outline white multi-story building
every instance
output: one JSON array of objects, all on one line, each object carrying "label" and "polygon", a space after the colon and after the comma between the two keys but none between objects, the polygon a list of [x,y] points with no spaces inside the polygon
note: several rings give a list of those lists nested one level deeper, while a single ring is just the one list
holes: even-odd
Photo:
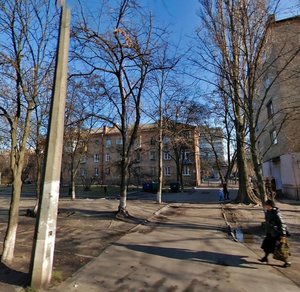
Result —
[{"label": "white multi-story building", "polygon": [[282,192],[285,196],[296,199],[300,199],[300,137],[299,133],[300,125],[300,55],[299,51],[300,43],[299,33],[300,29],[300,17],[291,18],[273,22],[270,29],[270,37],[268,38],[269,54],[266,59],[267,67],[264,74],[263,87],[265,99],[257,128],[258,138],[257,146],[262,156],[263,168],[263,176],[275,178],[276,189]]}]

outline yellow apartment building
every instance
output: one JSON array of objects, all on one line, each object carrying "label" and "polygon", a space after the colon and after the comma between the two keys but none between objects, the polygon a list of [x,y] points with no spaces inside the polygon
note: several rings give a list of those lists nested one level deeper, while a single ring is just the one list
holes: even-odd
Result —
[{"label": "yellow apartment building", "polygon": [[[120,173],[119,169],[121,148],[123,143],[120,132],[115,127],[104,127],[94,131],[90,136],[89,141],[85,149],[85,153],[81,158],[76,180],[80,184],[82,180],[89,179],[92,183],[105,185],[109,184],[118,185],[120,182]],[[174,158],[174,146],[173,142],[182,139],[182,146],[180,160],[183,181],[184,185],[191,186],[199,186],[201,180],[200,173],[199,134],[195,126],[185,126],[181,134],[167,134],[165,133],[163,139],[163,181],[164,185],[178,181],[177,170],[176,164]],[[158,144],[159,130],[157,124],[146,124],[140,126],[131,154],[129,173],[130,179],[130,184],[139,185],[151,181],[156,182],[158,179]],[[70,169],[68,161],[64,161],[63,166],[62,180],[64,184],[68,183],[70,179]],[[176,138],[172,136],[176,135]]]}]

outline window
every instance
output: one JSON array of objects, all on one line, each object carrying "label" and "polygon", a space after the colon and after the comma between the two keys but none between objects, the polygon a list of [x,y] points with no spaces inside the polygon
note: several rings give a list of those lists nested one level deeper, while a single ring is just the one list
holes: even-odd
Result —
[{"label": "window", "polygon": [[120,137],[116,139],[116,145],[122,145],[123,143],[123,141],[121,137]]},{"label": "window", "polygon": [[109,153],[106,153],[105,158],[106,163],[107,162],[110,161],[110,157],[111,158]]},{"label": "window", "polygon": [[163,143],[165,144],[169,144],[170,142],[170,138],[168,136],[164,136],[163,139]]},{"label": "window", "polygon": [[94,168],[94,176],[99,176],[99,168],[97,167],[98,168]]},{"label": "window", "polygon": [[155,137],[151,137],[150,144],[150,145],[154,146],[156,144],[156,140]]},{"label": "window", "polygon": [[85,168],[81,168],[80,171],[80,176],[85,177],[87,173],[86,169]]},{"label": "window", "polygon": [[87,162],[87,158],[86,155],[83,155],[80,160],[80,163],[86,163]]},{"label": "window", "polygon": [[272,85],[273,79],[272,81],[272,77],[269,73],[264,79],[264,82],[263,80],[265,88],[267,89]]},{"label": "window", "polygon": [[171,170],[170,166],[165,166],[164,169],[164,175],[166,176],[170,176],[171,174]]},{"label": "window", "polygon": [[94,162],[100,162],[100,155],[98,154],[94,154]]},{"label": "window", "polygon": [[189,166],[185,165],[184,165],[183,169],[183,173],[181,173],[185,176],[190,176],[191,174]]},{"label": "window", "polygon": [[110,139],[106,139],[106,143],[105,146],[106,144],[106,148],[110,148],[112,145],[112,140],[109,138]]},{"label": "window", "polygon": [[150,151],[150,155],[149,156],[150,160],[154,161],[155,159],[156,161],[156,152],[154,151]]},{"label": "window", "polygon": [[141,136],[139,136],[139,138],[138,136],[136,140],[135,138],[134,144],[134,148],[136,149],[141,148]]},{"label": "window", "polygon": [[106,175],[110,175],[110,168],[106,168],[105,171]]},{"label": "window", "polygon": [[269,101],[266,106],[267,108],[267,114],[269,119],[273,117],[274,113],[274,110],[272,101]]},{"label": "window", "polygon": [[184,131],[183,133],[186,138],[192,138],[192,131],[188,130]]},{"label": "window", "polygon": [[276,145],[277,144],[278,144],[277,134],[276,130],[274,130],[270,132],[271,140],[272,144]]},{"label": "window", "polygon": [[96,146],[97,145],[101,144],[100,143],[100,142],[97,138],[95,141]]},{"label": "window", "polygon": [[190,161],[190,152],[188,151],[184,151],[183,154],[183,160],[186,161]]},{"label": "window", "polygon": [[171,160],[171,156],[169,151],[165,152],[164,153],[164,160]]}]

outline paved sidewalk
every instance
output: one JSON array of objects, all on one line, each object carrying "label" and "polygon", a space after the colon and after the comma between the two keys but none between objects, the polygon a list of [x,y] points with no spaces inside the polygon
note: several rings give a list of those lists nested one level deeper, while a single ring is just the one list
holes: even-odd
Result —
[{"label": "paved sidewalk", "polygon": [[168,207],[163,208],[160,213],[154,216],[146,223],[138,226],[110,246],[101,254],[60,285],[50,291],[80,291],[84,292],[103,291],[215,291],[273,291],[299,291],[300,287],[282,273],[280,269],[270,265],[265,265],[257,262],[258,254],[242,243],[233,241],[228,237],[225,223],[221,213],[221,208],[219,204],[177,204],[173,203]]}]

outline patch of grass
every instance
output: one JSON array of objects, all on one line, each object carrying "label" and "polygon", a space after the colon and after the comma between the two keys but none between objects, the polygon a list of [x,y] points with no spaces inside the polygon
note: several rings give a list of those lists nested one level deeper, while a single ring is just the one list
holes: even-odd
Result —
[{"label": "patch of grass", "polygon": [[54,284],[58,284],[62,282],[63,280],[62,272],[57,270],[56,270],[52,272],[52,277],[51,282]]},{"label": "patch of grass", "polygon": [[[92,185],[88,191],[87,190],[86,191],[84,186],[80,185],[76,187],[76,196],[77,198],[88,199],[96,199],[108,197],[114,198],[115,197],[119,194],[119,186],[107,185],[109,186],[96,185]],[[61,188],[60,193],[61,197],[68,197],[68,187],[65,187]]]}]

